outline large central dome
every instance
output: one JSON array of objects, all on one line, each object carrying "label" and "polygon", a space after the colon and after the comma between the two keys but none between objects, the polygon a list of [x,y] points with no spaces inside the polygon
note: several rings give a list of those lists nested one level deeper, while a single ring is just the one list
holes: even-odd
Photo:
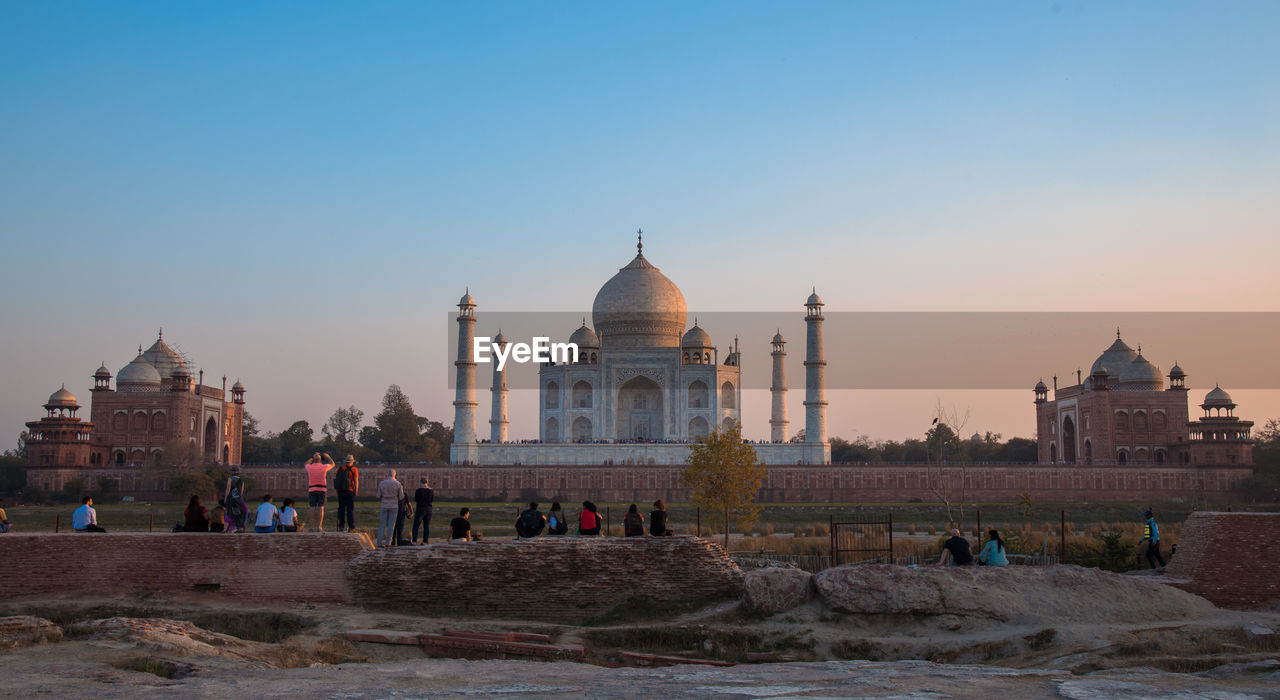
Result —
[{"label": "large central dome", "polygon": [[592,311],[593,323],[603,346],[666,347],[680,346],[680,333],[685,329],[687,316],[685,299],[677,286],[642,255],[642,244],[638,244],[636,257],[603,285],[595,297]]}]

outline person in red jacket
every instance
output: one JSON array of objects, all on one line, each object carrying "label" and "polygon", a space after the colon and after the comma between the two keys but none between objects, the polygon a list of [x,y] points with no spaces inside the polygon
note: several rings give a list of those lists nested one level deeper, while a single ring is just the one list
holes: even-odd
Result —
[{"label": "person in red jacket", "polygon": [[354,504],[359,484],[359,472],[355,464],[354,455],[348,455],[343,464],[336,469],[334,477],[334,483],[338,501],[338,532],[354,530]]}]

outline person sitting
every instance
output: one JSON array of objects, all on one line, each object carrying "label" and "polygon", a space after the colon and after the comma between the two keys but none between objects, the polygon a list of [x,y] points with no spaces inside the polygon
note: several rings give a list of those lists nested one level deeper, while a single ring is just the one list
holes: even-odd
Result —
[{"label": "person sitting", "polygon": [[209,532],[218,533],[224,532],[226,525],[225,521],[226,515],[226,508],[220,500],[210,514]]},{"label": "person sitting", "polygon": [[644,530],[644,518],[638,511],[637,505],[633,503],[629,507],[628,511],[624,516],[624,535],[627,537],[643,537],[645,533]]},{"label": "person sitting", "polygon": [[515,527],[519,538],[535,538],[541,534],[547,522],[546,516],[542,514],[538,508],[539,504],[535,502],[530,502],[529,507],[526,511],[522,512],[516,522]]},{"label": "person sitting", "polygon": [[945,565],[949,556],[955,566],[967,566],[972,564],[974,560],[969,544],[966,539],[961,536],[959,529],[951,529],[952,536],[943,544],[943,551],[937,564]]},{"label": "person sitting", "polygon": [[96,517],[96,511],[93,507],[93,500],[91,496],[84,496],[82,500],[82,505],[73,512],[72,523],[73,530],[77,532],[96,533],[104,533],[107,531],[98,525]]},{"label": "person sitting", "polygon": [[298,532],[298,514],[294,506],[295,502],[293,498],[287,498],[282,501],[282,506],[279,517],[279,531],[284,532]]},{"label": "person sitting", "polygon": [[601,533],[601,521],[595,504],[589,501],[584,501],[579,514],[579,536],[599,536]]},{"label": "person sitting", "polygon": [[549,516],[547,533],[550,535],[565,535],[568,531],[568,523],[559,502],[553,502]]},{"label": "person sitting", "polygon": [[184,524],[182,528],[184,532],[209,532],[210,520],[207,509],[202,504],[198,495],[192,495],[188,505],[184,513]]},{"label": "person sitting", "polygon": [[0,499],[0,533],[5,533],[10,531],[11,525],[3,508],[3,501]]},{"label": "person sitting", "polygon": [[673,536],[673,532],[668,526],[668,516],[665,503],[660,499],[653,503],[654,510],[651,512],[650,521],[650,535],[657,537],[668,537]]},{"label": "person sitting", "polygon": [[260,533],[272,533],[276,531],[279,518],[279,511],[273,503],[271,494],[265,494],[261,504],[256,508],[255,532]]},{"label": "person sitting", "polygon": [[1008,560],[1005,553],[1005,545],[997,530],[989,530],[989,539],[977,558],[980,565],[989,566],[1002,567],[1008,565]]},{"label": "person sitting", "polygon": [[450,540],[456,542],[468,542],[472,540],[472,529],[469,520],[470,509],[466,507],[460,509],[459,516],[453,519],[450,524],[451,533]]}]

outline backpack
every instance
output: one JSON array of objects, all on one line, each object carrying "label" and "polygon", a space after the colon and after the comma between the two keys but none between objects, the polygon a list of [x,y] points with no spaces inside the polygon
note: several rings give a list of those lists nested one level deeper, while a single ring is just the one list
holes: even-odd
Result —
[{"label": "backpack", "polygon": [[545,523],[539,511],[528,510],[523,513],[517,523],[517,533],[523,537],[535,537],[541,533]]},{"label": "backpack", "polygon": [[345,465],[339,468],[334,478],[335,490],[348,491],[352,490],[351,468]]},{"label": "backpack", "polygon": [[568,533],[568,523],[563,518],[558,519],[552,516],[551,521],[551,525],[549,529],[549,534],[563,535]]}]

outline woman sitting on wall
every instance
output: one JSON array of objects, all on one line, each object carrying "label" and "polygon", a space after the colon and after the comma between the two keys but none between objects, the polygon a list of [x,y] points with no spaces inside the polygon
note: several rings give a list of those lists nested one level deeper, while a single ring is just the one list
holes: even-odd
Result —
[{"label": "woman sitting on wall", "polygon": [[202,504],[198,495],[192,495],[188,505],[184,513],[184,522],[183,531],[188,532],[209,532],[210,520],[207,509]]},{"label": "woman sitting on wall", "polygon": [[1000,536],[998,531],[993,529],[989,531],[989,540],[985,546],[979,554],[978,559],[980,565],[1002,567],[1007,565],[1008,561],[1005,552],[1004,543]]}]

